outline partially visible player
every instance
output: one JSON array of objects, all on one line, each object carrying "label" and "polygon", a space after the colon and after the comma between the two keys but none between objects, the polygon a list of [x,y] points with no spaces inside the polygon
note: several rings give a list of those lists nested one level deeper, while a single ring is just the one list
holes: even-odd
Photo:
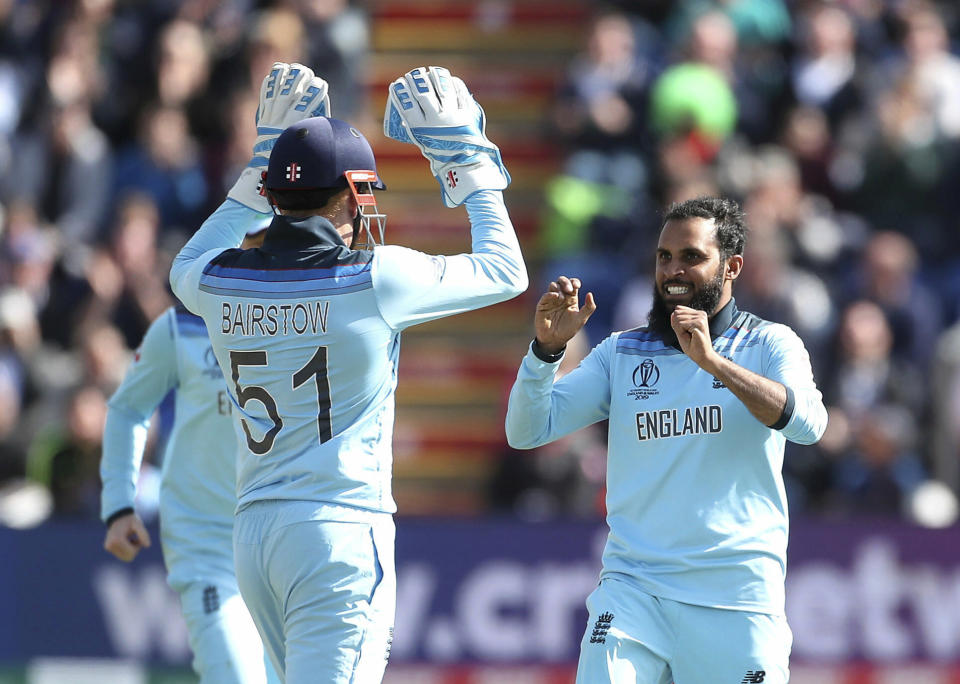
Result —
[{"label": "partially visible player", "polygon": [[[262,85],[258,119],[260,135],[251,169],[177,256],[170,275],[174,291],[186,306],[203,317],[236,407],[237,431],[242,444],[238,475],[239,507],[234,531],[238,584],[274,663],[289,684],[374,684],[381,681],[389,654],[395,605],[393,497],[391,492],[394,403],[401,332],[409,326],[507,300],[526,289],[527,278],[521,252],[500,191],[510,182],[497,148],[484,135],[484,114],[462,82],[440,67],[414,69],[391,84],[384,130],[392,137],[416,144],[430,161],[447,206],[465,205],[471,226],[473,253],[445,257],[383,244],[383,215],[378,212],[372,189],[383,189],[371,148],[361,133],[345,122],[323,116],[296,121],[314,106],[307,67],[277,63]],[[251,215],[266,208],[256,183],[267,155],[266,193],[277,213],[259,250],[232,250]]]},{"label": "partially visible player", "polygon": [[127,563],[152,541],[134,506],[136,485],[151,416],[169,392],[174,391],[175,419],[163,456],[160,492],[161,543],[170,586],[179,594],[194,656],[193,666],[203,684],[259,684],[277,678],[269,675],[259,635],[240,596],[234,572],[232,534],[236,496],[235,481],[237,445],[231,417],[232,404],[202,320],[179,305],[168,309],[151,324],[120,387],[109,400],[101,464],[102,494],[102,516],[108,527],[103,547]]},{"label": "partially visible player", "polygon": [[579,305],[580,280],[560,276],[539,300],[535,316],[536,335],[511,391],[506,420],[507,438],[513,448],[531,448],[608,418],[607,519],[610,528],[599,586],[588,599],[589,621],[581,646],[577,683],[634,682],[645,684],[787,683],[792,637],[783,612],[788,520],[782,470],[785,442],[814,443],[826,429],[826,414],[803,343],[791,329],[737,309],[732,288],[744,265],[745,224],[734,201],[701,197],[672,206],[665,217],[657,247],[653,306],[648,326],[609,335],[569,374],[553,382],[567,343],[597,308],[590,292]]}]

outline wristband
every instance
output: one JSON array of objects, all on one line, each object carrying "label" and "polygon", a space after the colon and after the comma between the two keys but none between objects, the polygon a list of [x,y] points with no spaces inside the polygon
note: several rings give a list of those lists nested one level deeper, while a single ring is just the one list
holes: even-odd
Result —
[{"label": "wristband", "polygon": [[566,345],[558,352],[554,354],[551,354],[544,351],[535,337],[532,343],[531,348],[534,355],[540,360],[546,363],[555,363],[561,360],[565,352]]}]

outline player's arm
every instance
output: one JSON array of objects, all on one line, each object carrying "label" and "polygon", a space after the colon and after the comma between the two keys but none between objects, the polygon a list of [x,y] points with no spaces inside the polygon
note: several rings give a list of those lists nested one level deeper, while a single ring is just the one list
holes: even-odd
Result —
[{"label": "player's arm", "polygon": [[472,253],[452,256],[437,256],[398,246],[385,246],[376,248],[373,269],[373,280],[381,313],[390,326],[400,329],[415,324],[488,306],[514,297],[526,290],[528,283],[526,269],[517,239],[499,191],[479,191],[465,201],[471,224]]},{"label": "player's arm", "polygon": [[261,174],[267,167],[274,143],[286,127],[308,117],[331,114],[327,83],[303,65],[277,62],[262,82],[256,120],[258,136],[254,146],[252,159],[228,194],[227,199],[203,224],[175,258],[170,275],[172,290],[189,310],[197,312],[200,279],[209,261],[225,249],[238,246],[245,236],[265,228],[272,218],[272,210],[262,192]]},{"label": "player's arm", "polygon": [[195,313],[199,312],[198,305],[199,283],[205,267],[211,260],[225,249],[237,247],[248,233],[255,233],[265,228],[271,220],[269,215],[254,211],[243,204],[232,199],[227,199],[202,225],[175,257],[170,274],[170,281],[173,292],[187,308]]},{"label": "player's arm", "polygon": [[173,330],[175,312],[171,308],[151,324],[120,386],[109,400],[105,427],[100,469],[103,486],[101,496],[101,517],[108,526],[103,547],[123,561],[131,561],[142,547],[151,545],[149,535],[134,509],[137,482],[151,416],[166,395],[177,383],[176,361]]},{"label": "player's arm", "polygon": [[786,325],[773,325],[767,330],[764,348],[764,362],[763,373],[766,378],[783,386],[787,396],[783,411],[775,423],[769,425],[781,431],[786,439],[796,443],[805,444],[817,443],[827,427],[827,412],[821,394],[815,383],[809,355],[798,335]]},{"label": "player's arm", "polygon": [[610,401],[610,360],[616,339],[611,336],[591,351],[578,367],[558,381],[553,382],[567,343],[579,331],[596,308],[592,294],[587,294],[583,308],[579,304],[580,280],[561,277],[550,284],[548,290],[539,300],[535,315],[536,336],[523,360],[509,398],[505,426],[508,443],[515,448],[532,448],[552,441],[583,427],[608,417]]},{"label": "player's arm", "polygon": [[417,146],[430,164],[430,168],[440,184],[443,201],[449,208],[465,204],[471,225],[472,253],[447,257],[430,255],[396,246],[377,248],[373,276],[381,311],[388,323],[397,328],[493,304],[515,296],[526,289],[528,280],[522,254],[500,191],[511,182],[497,147],[486,137],[484,113],[461,80],[442,67],[416,68],[391,84],[384,120],[384,131],[388,137]]},{"label": "player's arm", "polygon": [[706,312],[679,306],[671,316],[671,324],[678,337],[682,350],[702,368],[716,377],[742,402],[757,420],[774,429],[781,430],[786,438],[797,443],[809,444],[818,441],[826,427],[826,410],[814,382],[809,357],[799,337],[784,326],[771,326],[766,335],[764,370],[762,375],[749,370],[721,356],[713,349]]}]

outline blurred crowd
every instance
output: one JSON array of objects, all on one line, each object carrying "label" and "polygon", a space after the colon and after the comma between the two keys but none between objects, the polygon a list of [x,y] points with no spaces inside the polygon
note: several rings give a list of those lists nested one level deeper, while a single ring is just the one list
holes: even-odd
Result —
[{"label": "blurred crowd", "polygon": [[[587,326],[582,355],[611,331],[645,324],[652,297],[653,256],[664,206],[696,195],[725,195],[742,203],[750,230],[743,273],[733,289],[739,308],[790,326],[804,339],[829,411],[829,430],[817,448],[788,446],[784,471],[792,512],[902,516],[924,524],[945,525],[956,519],[960,463],[960,145],[960,4],[922,0],[683,0],[679,2],[613,3],[597,13],[554,101],[549,134],[564,145],[565,167],[548,185],[540,236],[545,282],[560,273],[579,276],[601,305]],[[599,425],[550,448],[566,465],[549,456],[528,461],[508,452],[493,489],[500,503],[533,514],[595,510],[602,504],[604,427]],[[593,479],[593,495],[584,495],[584,479]]]},{"label": "blurred crowd", "polygon": [[[731,196],[743,204],[750,229],[744,271],[734,290],[739,307],[793,327],[804,339],[830,411],[830,428],[818,448],[788,448],[785,469],[791,508],[812,513],[902,515],[931,525],[955,518],[960,475],[960,229],[960,44],[960,6],[925,0],[652,0],[597,5],[581,51],[569,62],[542,133],[545,140],[563,147],[563,164],[546,188],[536,259],[543,279],[563,272],[581,277],[602,303],[568,365],[611,331],[644,324],[651,299],[653,257],[663,206],[704,193]],[[172,256],[224,195],[249,158],[259,83],[274,60],[304,62],[328,79],[336,117],[367,116],[363,76],[369,49],[369,18],[363,6],[340,0],[0,0],[0,524],[23,524],[10,504],[43,490],[41,514],[98,516],[98,464],[105,408],[149,322],[172,303],[166,277]],[[532,455],[506,454],[491,486],[491,506],[536,514],[601,512],[604,469],[604,426],[596,426]]]},{"label": "blurred crowd", "polygon": [[[345,0],[135,0],[0,0],[0,411],[0,524],[25,525],[49,515],[99,517],[99,458],[107,400],[118,384],[149,323],[173,302],[167,279],[172,256],[218,204],[249,159],[256,132],[253,124],[261,80],[275,60],[310,64],[329,81],[336,116],[349,119],[365,109],[364,90],[357,85],[368,51],[368,15]],[[169,425],[170,402],[160,416]],[[140,494],[150,499],[149,485]]]}]

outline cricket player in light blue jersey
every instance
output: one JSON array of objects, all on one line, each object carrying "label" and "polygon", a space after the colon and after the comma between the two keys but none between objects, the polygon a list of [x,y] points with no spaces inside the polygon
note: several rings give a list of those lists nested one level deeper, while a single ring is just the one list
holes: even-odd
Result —
[{"label": "cricket player in light blue jersey", "polygon": [[[378,211],[372,190],[383,189],[371,148],[361,133],[345,122],[327,117],[326,84],[303,65],[277,63],[262,84],[257,120],[259,136],[251,165],[215,212],[177,256],[171,272],[171,286],[187,307],[204,318],[232,399],[239,439],[238,504],[234,540],[238,584],[275,666],[287,683],[374,684],[382,679],[392,637],[395,591],[392,473],[392,435],[400,333],[409,326],[503,301],[522,292],[528,284],[522,255],[500,191],[510,182],[497,148],[484,135],[484,115],[462,81],[440,67],[416,68],[391,84],[384,125],[386,135],[418,146],[430,163],[448,207],[465,205],[471,226],[472,253],[446,257],[383,244],[384,215]],[[271,208],[276,212],[260,249],[233,249],[250,217]]]},{"label": "cricket player in light blue jersey", "polygon": [[202,320],[178,305],[167,310],[151,324],[120,387],[109,400],[101,464],[102,494],[102,516],[108,527],[104,547],[123,561],[132,561],[142,547],[151,545],[149,535],[133,507],[137,481],[151,415],[171,390],[175,393],[175,418],[163,457],[160,490],[161,541],[170,585],[180,596],[194,657],[193,666],[203,684],[261,684],[269,680],[260,637],[240,596],[234,572],[232,534],[236,502],[235,479],[237,446],[231,418],[232,404]]},{"label": "cricket player in light blue jersey", "polygon": [[781,473],[786,439],[803,445],[817,442],[826,427],[826,413],[805,348],[793,330],[738,310],[732,295],[733,282],[741,272],[746,229],[740,208],[730,200],[698,198],[672,206],[666,214],[656,253],[654,304],[648,326],[613,334],[597,345],[573,372],[553,382],[565,345],[597,308],[591,292],[579,303],[580,280],[560,276],[539,300],[535,316],[536,337],[522,363],[510,395],[506,423],[507,440],[514,448],[533,448],[600,420],[609,419],[606,507],[609,529],[599,586],[587,600],[589,619],[582,643],[577,682],[584,684],[604,682],[651,684],[785,684],[792,638],[784,616],[784,588],[788,526],[787,504]]}]

